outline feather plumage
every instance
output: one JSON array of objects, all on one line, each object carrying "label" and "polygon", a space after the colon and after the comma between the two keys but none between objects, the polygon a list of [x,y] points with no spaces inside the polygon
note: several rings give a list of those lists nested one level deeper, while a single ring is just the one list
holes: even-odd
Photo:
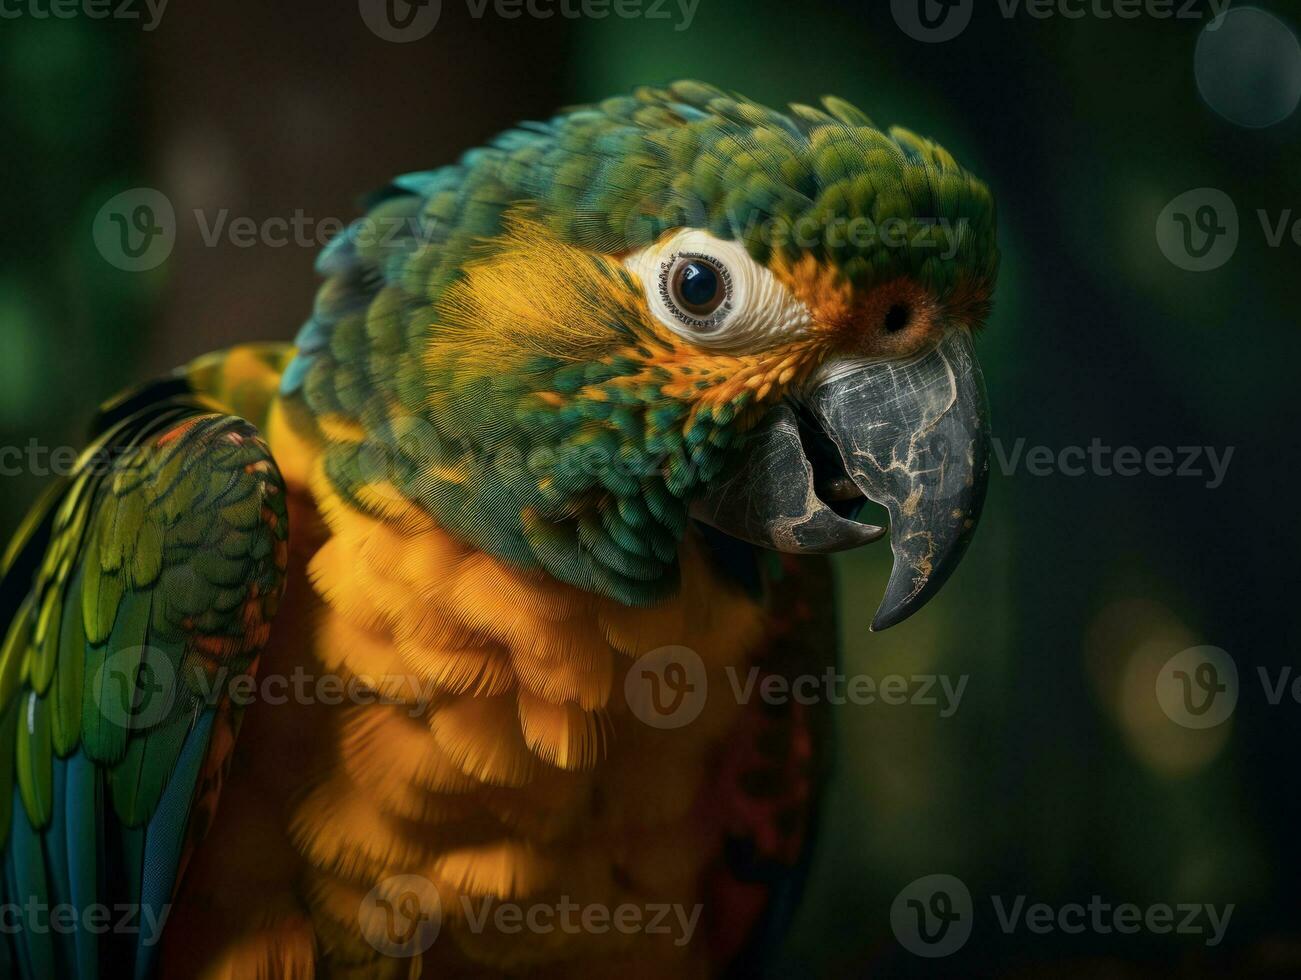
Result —
[{"label": "feather plumage", "polygon": [[[195,652],[225,651],[227,668],[245,666],[266,636],[261,624],[273,614],[283,580],[282,550],[266,544],[285,535],[283,493],[263,447],[247,422],[206,414],[195,400],[164,400],[156,406],[137,396],[107,409],[115,417],[57,495],[46,499],[46,517],[31,522],[22,547],[11,551],[0,592],[27,595],[6,624],[0,675],[4,727],[0,734],[0,790],[16,786],[5,799],[14,803],[0,838],[13,873],[7,892],[11,901],[37,894],[79,907],[145,898],[156,915],[170,902],[198,769],[207,747],[211,711],[198,701],[190,682],[202,665]],[[142,978],[150,974],[155,950],[108,948],[83,927],[54,940],[23,939],[17,957],[39,976],[72,971],[93,979],[109,957],[127,956]],[[233,586],[242,596],[238,605],[219,598]],[[141,700],[144,684],[152,685],[156,706]],[[229,546],[237,534],[244,537],[240,555]]]}]

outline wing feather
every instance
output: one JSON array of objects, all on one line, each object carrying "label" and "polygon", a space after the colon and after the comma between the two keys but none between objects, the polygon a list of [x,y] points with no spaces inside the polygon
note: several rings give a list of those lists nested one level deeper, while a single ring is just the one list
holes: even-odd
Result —
[{"label": "wing feather", "polygon": [[251,671],[283,592],[288,528],[283,482],[271,454],[249,422],[219,414],[172,382],[154,389],[161,399],[152,404],[144,388],[102,415],[100,436],[57,491],[49,493],[6,554],[0,596],[0,840],[4,853],[3,900],[20,905],[133,906],[136,933],[100,936],[88,929],[25,931],[1,941],[0,965],[13,963],[22,977],[123,975],[150,976],[157,961],[157,937],[149,934],[175,893],[184,848],[193,841],[192,809],[225,688],[213,682]]}]

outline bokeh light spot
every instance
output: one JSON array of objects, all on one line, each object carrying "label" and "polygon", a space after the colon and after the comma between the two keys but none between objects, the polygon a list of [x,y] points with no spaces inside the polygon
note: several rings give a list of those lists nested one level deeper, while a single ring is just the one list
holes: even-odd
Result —
[{"label": "bokeh light spot", "polygon": [[1200,730],[1174,721],[1162,708],[1158,695],[1161,672],[1175,653],[1198,645],[1198,639],[1193,630],[1165,605],[1149,598],[1131,597],[1116,600],[1102,609],[1090,624],[1084,643],[1085,658],[1101,704],[1120,732],[1131,754],[1152,772],[1171,778],[1187,777],[1207,767],[1225,748],[1232,728],[1231,722]]},{"label": "bokeh light spot", "polygon": [[1209,23],[1200,34],[1195,53],[1195,70],[1198,87],[1206,103],[1223,117],[1244,128],[1266,128],[1287,119],[1301,102],[1301,43],[1294,32],[1282,21],[1272,14],[1255,7],[1233,8]]}]

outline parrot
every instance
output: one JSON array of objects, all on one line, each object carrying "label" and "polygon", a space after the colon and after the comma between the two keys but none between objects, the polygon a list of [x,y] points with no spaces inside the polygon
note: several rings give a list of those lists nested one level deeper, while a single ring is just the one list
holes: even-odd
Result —
[{"label": "parrot", "polygon": [[3,851],[0,975],[27,978],[100,977],[753,976],[775,963],[805,893],[834,766],[833,716],[825,700],[754,695],[837,669],[839,620],[831,555],[888,539],[894,561],[871,629],[887,629],[918,611],[950,577],[973,537],[990,470],[988,399],[974,341],[991,314],[999,257],[992,192],[933,140],[873,120],[841,97],[775,109],[697,81],[647,87],[513,127],[448,165],[395,177],[318,253],[315,304],[296,334],[210,353],[102,405],[77,465],[48,488],[5,550],[0,591],[0,841]]}]

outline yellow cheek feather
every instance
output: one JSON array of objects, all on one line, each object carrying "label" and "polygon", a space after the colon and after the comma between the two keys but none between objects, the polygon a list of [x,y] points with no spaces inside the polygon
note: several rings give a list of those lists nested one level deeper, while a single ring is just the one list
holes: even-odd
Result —
[{"label": "yellow cheek feather", "polygon": [[[655,286],[642,281],[639,291],[617,261],[556,241],[545,227],[521,213],[510,218],[503,248],[468,266],[464,276],[439,307],[440,325],[426,352],[426,361],[435,368],[468,349],[474,355],[465,359],[485,375],[516,370],[521,362],[532,356],[556,357],[577,362],[617,359],[641,365],[641,369],[577,393],[578,400],[603,401],[610,397],[604,389],[621,387],[635,391],[649,384],[692,405],[692,410],[731,404],[744,397],[752,410],[777,401],[821,364],[828,347],[824,332],[813,327],[784,341],[777,337],[765,349],[746,352],[708,349],[664,325],[648,308],[644,290]],[[775,287],[803,302],[832,275],[815,264],[779,270]],[[533,396],[540,404],[553,409],[565,406],[567,398],[556,392],[540,391]],[[821,316],[833,313],[823,302],[809,307]],[[631,338],[614,328],[613,320],[632,333]],[[801,292],[791,289],[798,280]]]},{"label": "yellow cheek feather", "polygon": [[533,357],[554,357],[575,362],[595,360],[608,353],[620,334],[611,319],[633,323],[642,315],[636,296],[614,260],[557,241],[546,227],[522,213],[509,218],[499,249],[465,267],[463,275],[438,302],[438,329],[432,331],[424,359],[435,372],[460,352],[468,352],[475,369],[489,375],[518,370],[521,363]]},{"label": "yellow cheek feather", "polygon": [[759,606],[714,576],[690,538],[682,545],[682,587],[678,596],[656,607],[634,610],[468,550],[383,484],[366,488],[366,497],[383,515],[367,517],[338,500],[320,469],[310,483],[330,535],[311,563],[310,578],[322,601],[316,643],[323,665],[400,703],[345,708],[338,736],[340,766],[298,805],[291,836],[309,866],[308,891],[314,913],[337,948],[364,951],[355,912],[366,891],[392,874],[419,873],[435,882],[443,902],[444,926],[476,960],[510,955],[516,966],[562,956],[567,943],[591,953],[593,937],[551,936],[546,947],[482,942],[463,923],[461,898],[517,899],[567,895],[580,902],[697,901],[693,890],[714,839],[692,823],[691,811],[712,753],[739,711],[731,697],[710,697],[701,716],[681,730],[659,731],[636,720],[623,700],[623,679],[638,657],[664,645],[685,645],[703,657],[710,691],[728,691],[727,667],[742,667],[764,629]]}]

